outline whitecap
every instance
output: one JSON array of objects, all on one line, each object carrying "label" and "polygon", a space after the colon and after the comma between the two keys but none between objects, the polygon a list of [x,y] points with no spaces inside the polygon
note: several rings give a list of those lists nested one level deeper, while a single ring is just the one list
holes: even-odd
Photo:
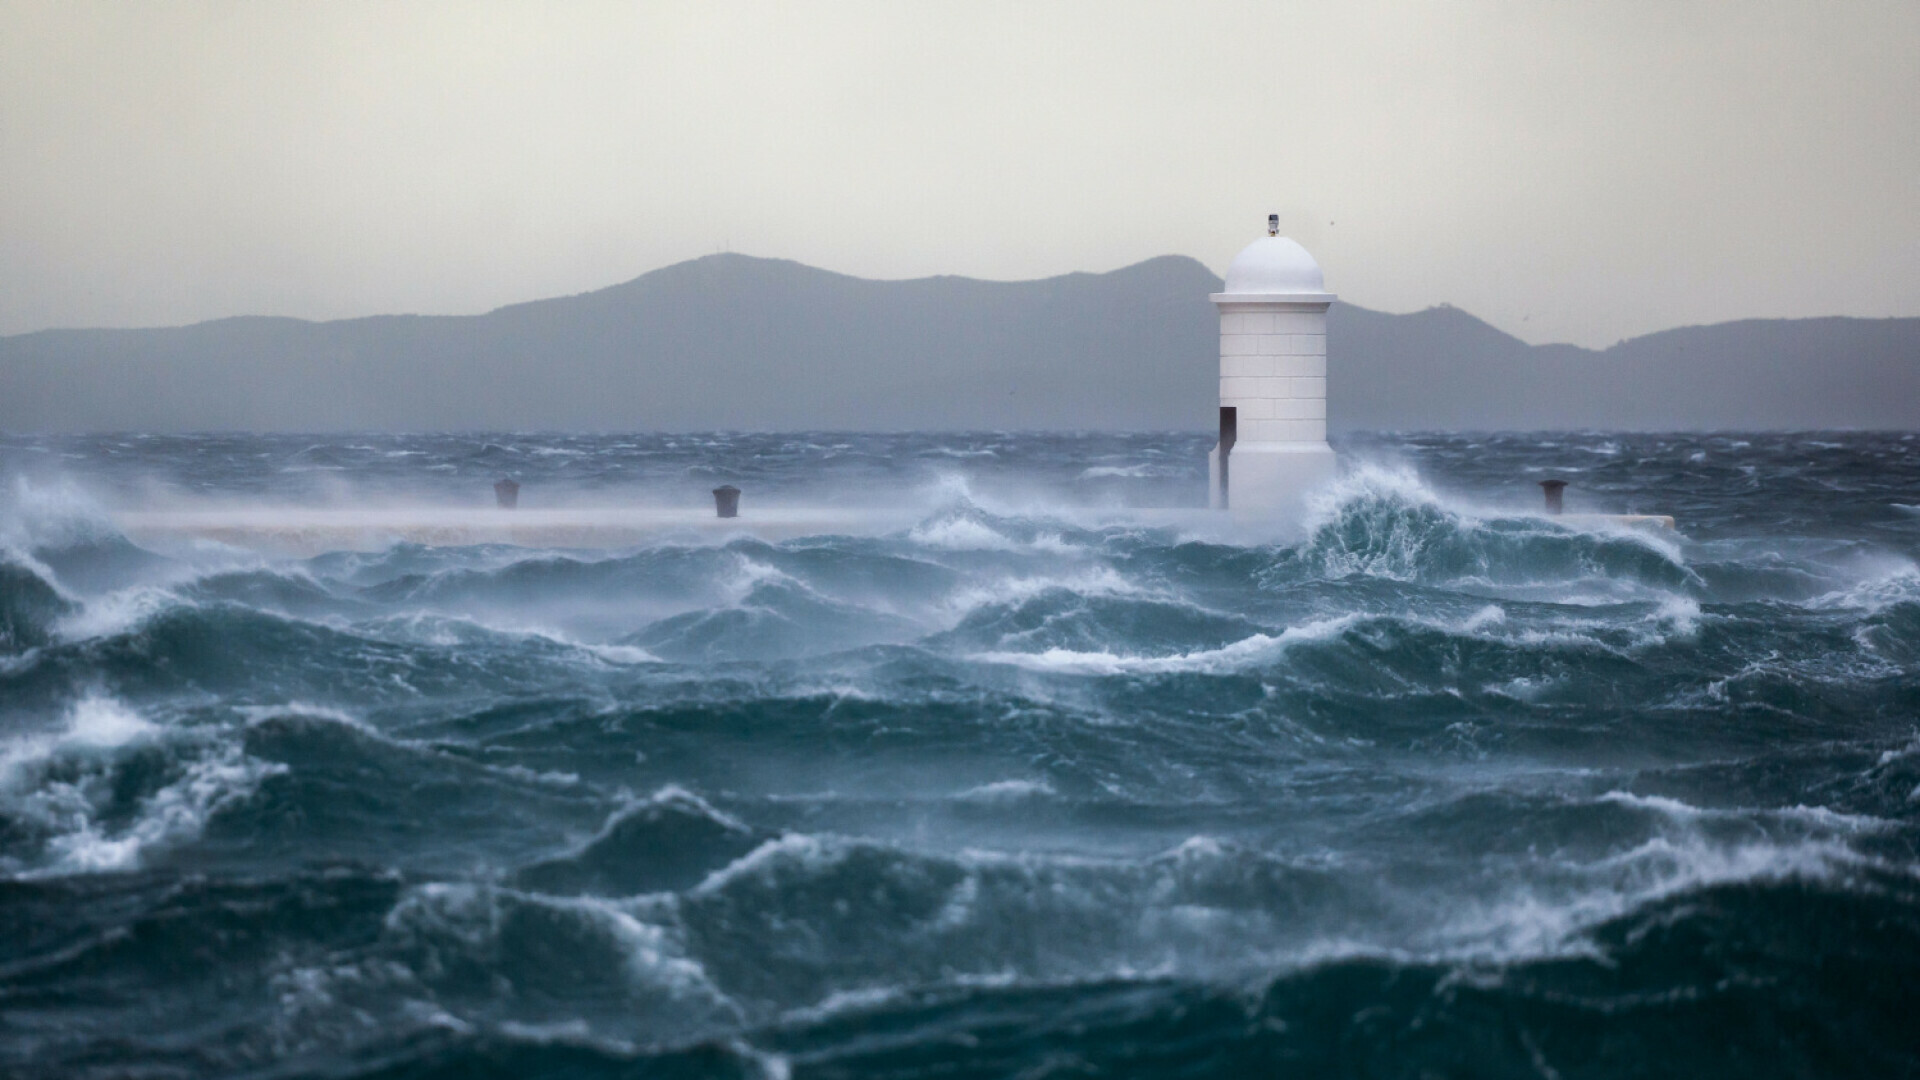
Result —
[{"label": "whitecap", "polygon": [[1094,466],[1084,469],[1078,476],[1083,480],[1110,478],[1137,479],[1155,478],[1181,475],[1181,471],[1151,464],[1139,464],[1130,466]]},{"label": "whitecap", "polygon": [[107,751],[150,738],[161,730],[118,700],[95,693],[84,696],[69,707],[64,728],[58,732],[23,735],[8,740],[0,751],[0,789],[17,787],[21,783],[32,783],[32,772],[60,754]]},{"label": "whitecap", "polygon": [[[69,706],[62,730],[15,737],[0,752],[0,788],[12,813],[47,833],[42,864],[26,871],[27,877],[136,869],[147,853],[197,839],[211,816],[223,807],[251,797],[265,778],[285,771],[285,766],[248,757],[236,740],[160,727],[117,699],[93,693]],[[185,760],[180,775],[142,800],[131,822],[117,828],[101,824],[97,802],[109,796],[116,757],[125,749],[164,741],[170,744],[169,753]]]},{"label": "whitecap", "polygon": [[1022,546],[1011,538],[972,518],[953,516],[915,525],[907,534],[910,541],[924,546],[954,550],[1013,550]]},{"label": "whitecap", "polygon": [[1362,616],[1349,614],[1287,628],[1279,636],[1257,633],[1219,648],[1165,656],[1128,656],[1111,653],[1051,648],[1038,653],[988,652],[973,655],[972,659],[986,663],[1007,664],[1043,673],[1103,676],[1199,672],[1204,673],[1227,673],[1270,662],[1291,646],[1305,642],[1331,639],[1356,623]]},{"label": "whitecap", "polygon": [[738,1007],[714,985],[703,966],[689,955],[670,927],[641,917],[650,906],[643,900],[618,901],[588,896],[562,897],[523,892],[491,884],[435,882],[410,889],[386,916],[385,929],[390,939],[423,947],[431,953],[454,950],[482,957],[495,955],[511,923],[508,915],[514,907],[534,908],[576,919],[598,931],[606,943],[612,946],[633,990],[667,1003],[675,1002],[693,1006],[703,1018],[719,1013],[738,1018]]},{"label": "whitecap", "polygon": [[33,876],[127,870],[137,867],[146,853],[199,838],[210,817],[224,806],[250,798],[263,779],[288,771],[283,764],[264,762],[243,754],[238,746],[229,745],[188,765],[185,776],[146,799],[134,823],[116,833],[103,832],[91,818],[81,821],[79,829],[55,837],[47,844],[53,862]]},{"label": "whitecap", "polygon": [[959,793],[955,797],[958,801],[992,804],[1014,803],[1053,797],[1057,791],[1045,780],[1008,779],[975,786]]}]

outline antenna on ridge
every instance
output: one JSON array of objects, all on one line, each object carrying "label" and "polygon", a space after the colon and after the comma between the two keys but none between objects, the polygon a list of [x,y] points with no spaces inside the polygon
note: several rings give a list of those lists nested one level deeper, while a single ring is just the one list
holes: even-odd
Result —
[{"label": "antenna on ridge", "polygon": [[1279,223],[1277,214],[1269,214],[1268,219],[1268,236],[1277,236]]}]

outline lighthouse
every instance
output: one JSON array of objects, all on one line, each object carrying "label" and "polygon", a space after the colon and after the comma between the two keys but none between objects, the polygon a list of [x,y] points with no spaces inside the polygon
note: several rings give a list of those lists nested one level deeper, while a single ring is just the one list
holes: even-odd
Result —
[{"label": "lighthouse", "polygon": [[1220,316],[1220,440],[1210,455],[1211,505],[1239,517],[1296,517],[1304,508],[1305,495],[1335,476],[1336,458],[1326,439],[1327,415],[1326,312],[1337,297],[1325,291],[1321,268],[1299,243],[1278,235],[1278,215],[1270,215],[1266,237],[1257,239],[1236,256],[1228,268],[1223,291],[1210,296]]}]

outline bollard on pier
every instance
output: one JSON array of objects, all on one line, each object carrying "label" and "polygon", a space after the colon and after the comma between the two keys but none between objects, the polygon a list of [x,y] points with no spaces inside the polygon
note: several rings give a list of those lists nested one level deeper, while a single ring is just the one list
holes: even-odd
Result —
[{"label": "bollard on pier", "polygon": [[1568,484],[1565,480],[1552,479],[1539,482],[1544,494],[1546,512],[1551,515],[1561,515],[1563,511],[1563,493]]}]

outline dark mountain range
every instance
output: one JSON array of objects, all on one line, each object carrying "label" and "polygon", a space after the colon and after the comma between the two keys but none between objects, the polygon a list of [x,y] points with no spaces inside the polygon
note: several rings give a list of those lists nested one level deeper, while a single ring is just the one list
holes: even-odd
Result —
[{"label": "dark mountain range", "polygon": [[[1167,256],[1115,271],[1008,284],[950,277],[868,281],[784,261],[720,254],[664,268],[613,288],[458,317],[386,316],[326,322],[248,316],[170,329],[45,331],[0,339],[0,431],[623,429],[1202,429],[1214,423],[1217,319],[1206,297],[1222,283],[1196,260]],[[1562,345],[1530,346],[1455,308],[1392,315],[1338,303],[1330,321],[1330,408],[1335,429],[1722,428],[1906,428],[1920,426],[1920,319],[1757,320],[1665,331],[1597,351]]]}]

